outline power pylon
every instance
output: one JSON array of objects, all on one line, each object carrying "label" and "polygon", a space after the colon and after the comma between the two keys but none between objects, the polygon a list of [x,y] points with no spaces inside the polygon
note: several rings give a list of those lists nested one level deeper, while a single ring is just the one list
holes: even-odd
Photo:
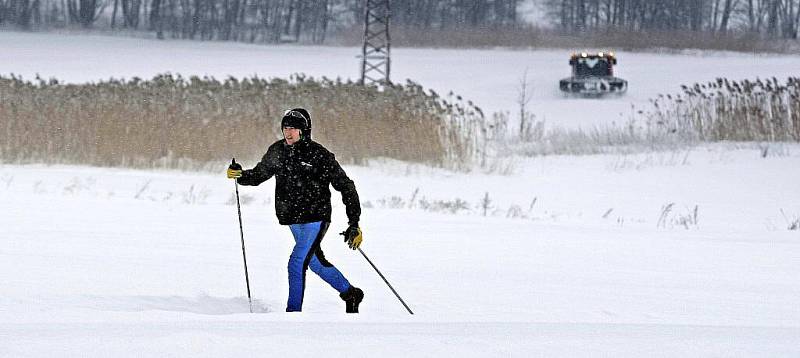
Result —
[{"label": "power pylon", "polygon": [[366,0],[364,31],[364,39],[361,58],[361,77],[360,82],[365,85],[389,83],[390,79],[390,38],[389,31],[390,9],[390,0]]}]

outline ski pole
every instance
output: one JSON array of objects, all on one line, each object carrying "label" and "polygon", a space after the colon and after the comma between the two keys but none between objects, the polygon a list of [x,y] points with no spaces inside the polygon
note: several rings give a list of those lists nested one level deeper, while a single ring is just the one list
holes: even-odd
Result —
[{"label": "ski pole", "polygon": [[[245,244],[243,235],[243,231],[241,211],[240,204],[238,186],[238,182],[234,179],[237,208],[239,224],[241,241],[243,256],[245,276],[246,280],[247,290],[249,305],[249,312],[253,314],[252,301],[249,280],[248,270],[247,266]],[[231,166],[240,170],[242,166],[235,162],[235,158],[232,158],[232,162]]]},{"label": "ski pole", "polygon": [[358,250],[361,254],[379,275],[407,310],[410,314],[414,314],[407,304],[403,300],[397,292],[379,270],[373,263],[366,255],[360,247]]}]

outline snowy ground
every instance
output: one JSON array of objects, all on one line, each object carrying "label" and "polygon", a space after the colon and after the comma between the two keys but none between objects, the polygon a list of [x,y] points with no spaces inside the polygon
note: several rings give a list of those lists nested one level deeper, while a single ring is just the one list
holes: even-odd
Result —
[{"label": "snowy ground", "polygon": [[[292,242],[287,229],[276,224],[271,204],[272,182],[257,188],[241,188],[249,203],[242,208],[252,287],[257,314],[248,313],[235,208],[231,203],[232,183],[222,175],[72,167],[0,166],[1,237],[0,246],[0,356],[176,356],[237,356],[241,354],[303,356],[328,352],[335,356],[532,356],[798,356],[800,333],[800,231],[790,231],[781,210],[791,219],[800,218],[800,146],[789,147],[784,156],[761,158],[758,150],[715,146],[691,151],[676,162],[654,154],[634,156],[553,157],[522,161],[520,173],[505,177],[448,173],[395,163],[346,168],[358,184],[364,204],[365,249],[417,314],[410,317],[363,259],[350,250],[335,235],[345,224],[341,203],[336,205],[333,227],[324,245],[327,256],[368,294],[358,317],[346,316],[335,292],[310,275],[303,315],[282,313],[287,292],[284,266]],[[423,203],[464,199],[466,208],[454,214],[425,210]],[[686,229],[679,221],[698,205],[698,221]],[[493,202],[485,217],[478,202],[487,192]],[[676,203],[675,208],[659,226],[662,205]],[[512,206],[522,207],[514,218]]]},{"label": "snowy ground", "polygon": [[[282,356],[464,356],[469,357],[526,356],[725,356],[800,357],[800,231],[787,230],[800,214],[800,145],[774,145],[765,159],[757,148],[718,144],[677,152],[632,155],[562,156],[516,160],[516,172],[507,176],[455,173],[392,162],[346,168],[357,184],[363,203],[364,248],[416,313],[411,317],[360,255],[347,249],[336,234],[345,224],[342,204],[335,205],[332,229],[323,245],[327,255],[366,295],[360,316],[347,316],[335,292],[310,274],[303,315],[283,313],[287,289],[285,263],[291,247],[290,233],[273,218],[271,181],[258,188],[241,188],[244,226],[256,315],[248,312],[232,183],[219,174],[32,165],[0,165],[0,357]],[[631,64],[619,74],[635,81],[628,96],[606,101],[563,99],[556,93],[553,81],[567,71],[563,51],[469,51],[397,49],[393,72],[441,90],[451,88],[490,108],[512,106],[515,83],[529,62],[558,67],[530,67],[537,88],[533,106],[568,123],[585,125],[593,113],[602,122],[614,121],[612,114],[683,83],[725,75],[744,78],[788,75],[798,58],[723,54],[682,55],[624,54],[619,62]],[[148,41],[135,39],[0,33],[0,72],[59,77],[73,82],[159,73],[283,76],[293,72],[354,77],[356,69],[355,49]],[[636,65],[659,63],[660,72]],[[481,200],[490,199],[484,216]]]}]

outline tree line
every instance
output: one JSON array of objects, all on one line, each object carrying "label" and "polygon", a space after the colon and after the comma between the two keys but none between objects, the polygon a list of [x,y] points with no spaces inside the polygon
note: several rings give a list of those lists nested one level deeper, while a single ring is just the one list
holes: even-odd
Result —
[{"label": "tree line", "polygon": [[544,0],[543,4],[549,17],[554,20],[560,30],[570,33],[623,30],[628,31],[689,31],[715,34],[744,33],[757,34],[765,38],[797,39],[800,22],[800,0]]},{"label": "tree line", "polygon": [[[70,27],[153,32],[160,38],[172,38],[274,43],[299,41],[322,44],[332,35],[344,32],[357,35],[363,23],[366,0],[0,0],[0,27],[39,30]],[[754,34],[767,39],[796,39],[800,25],[800,0],[533,0],[545,14],[544,18],[560,33],[580,36],[587,33],[664,32],[682,31],[718,35]],[[453,35],[453,31],[472,30],[503,33],[528,26],[517,11],[524,0],[390,0],[392,27],[397,31],[408,29],[417,37],[421,30]]]},{"label": "tree line", "polygon": [[[366,0],[0,0],[0,26],[30,30],[74,27],[155,32],[158,37],[211,40],[228,40],[271,43],[304,41],[315,43],[323,43],[327,35],[338,30],[362,26]],[[520,0],[391,0],[392,26],[410,27],[420,29],[454,29],[499,26],[518,23],[517,8]]]}]

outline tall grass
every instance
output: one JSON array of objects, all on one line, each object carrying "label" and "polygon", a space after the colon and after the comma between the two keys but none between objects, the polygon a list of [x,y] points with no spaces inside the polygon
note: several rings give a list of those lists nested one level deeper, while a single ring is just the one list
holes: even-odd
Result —
[{"label": "tall grass", "polygon": [[414,83],[388,85],[382,88],[361,86],[351,82],[294,75],[289,80],[253,78],[217,80],[213,78],[184,77],[165,74],[151,79],[112,80],[81,85],[63,84],[55,80],[26,81],[16,77],[0,77],[0,161],[16,163],[40,162],[147,168],[169,168],[196,169],[218,164],[233,157],[252,162],[260,158],[269,144],[281,137],[279,123],[285,109],[302,106],[312,113],[314,139],[326,145],[343,163],[360,163],[370,158],[384,157],[454,169],[470,168],[482,141],[479,137],[482,118],[481,110],[458,99],[442,98]]},{"label": "tall grass", "polygon": [[655,109],[650,115],[651,120],[682,136],[703,141],[768,141],[773,142],[800,141],[800,78],[788,78],[785,83],[780,83],[774,76],[773,79],[732,81],[725,78],[703,84],[695,84],[691,86],[682,86],[683,93],[676,95],[661,95],[652,101]]},{"label": "tall grass", "polygon": [[792,78],[781,84],[777,79],[735,82],[725,79],[683,87],[684,93],[653,98],[651,111],[632,111],[629,123],[584,129],[548,128],[531,113],[520,133],[512,133],[507,113],[497,113],[485,119],[481,109],[451,93],[444,97],[413,82],[368,88],[351,82],[294,75],[289,80],[252,78],[239,79],[187,78],[166,74],[150,79],[113,80],[78,85],[49,80],[26,81],[15,77],[0,77],[0,163],[56,163],[145,168],[216,169],[234,156],[246,164],[256,162],[270,144],[281,137],[279,123],[284,109],[301,106],[312,112],[314,138],[332,150],[341,162],[360,164],[374,158],[388,158],[457,170],[481,169],[498,173],[512,173],[514,165],[508,154],[528,156],[549,155],[623,154],[680,149],[705,141],[800,141],[800,79]]}]

